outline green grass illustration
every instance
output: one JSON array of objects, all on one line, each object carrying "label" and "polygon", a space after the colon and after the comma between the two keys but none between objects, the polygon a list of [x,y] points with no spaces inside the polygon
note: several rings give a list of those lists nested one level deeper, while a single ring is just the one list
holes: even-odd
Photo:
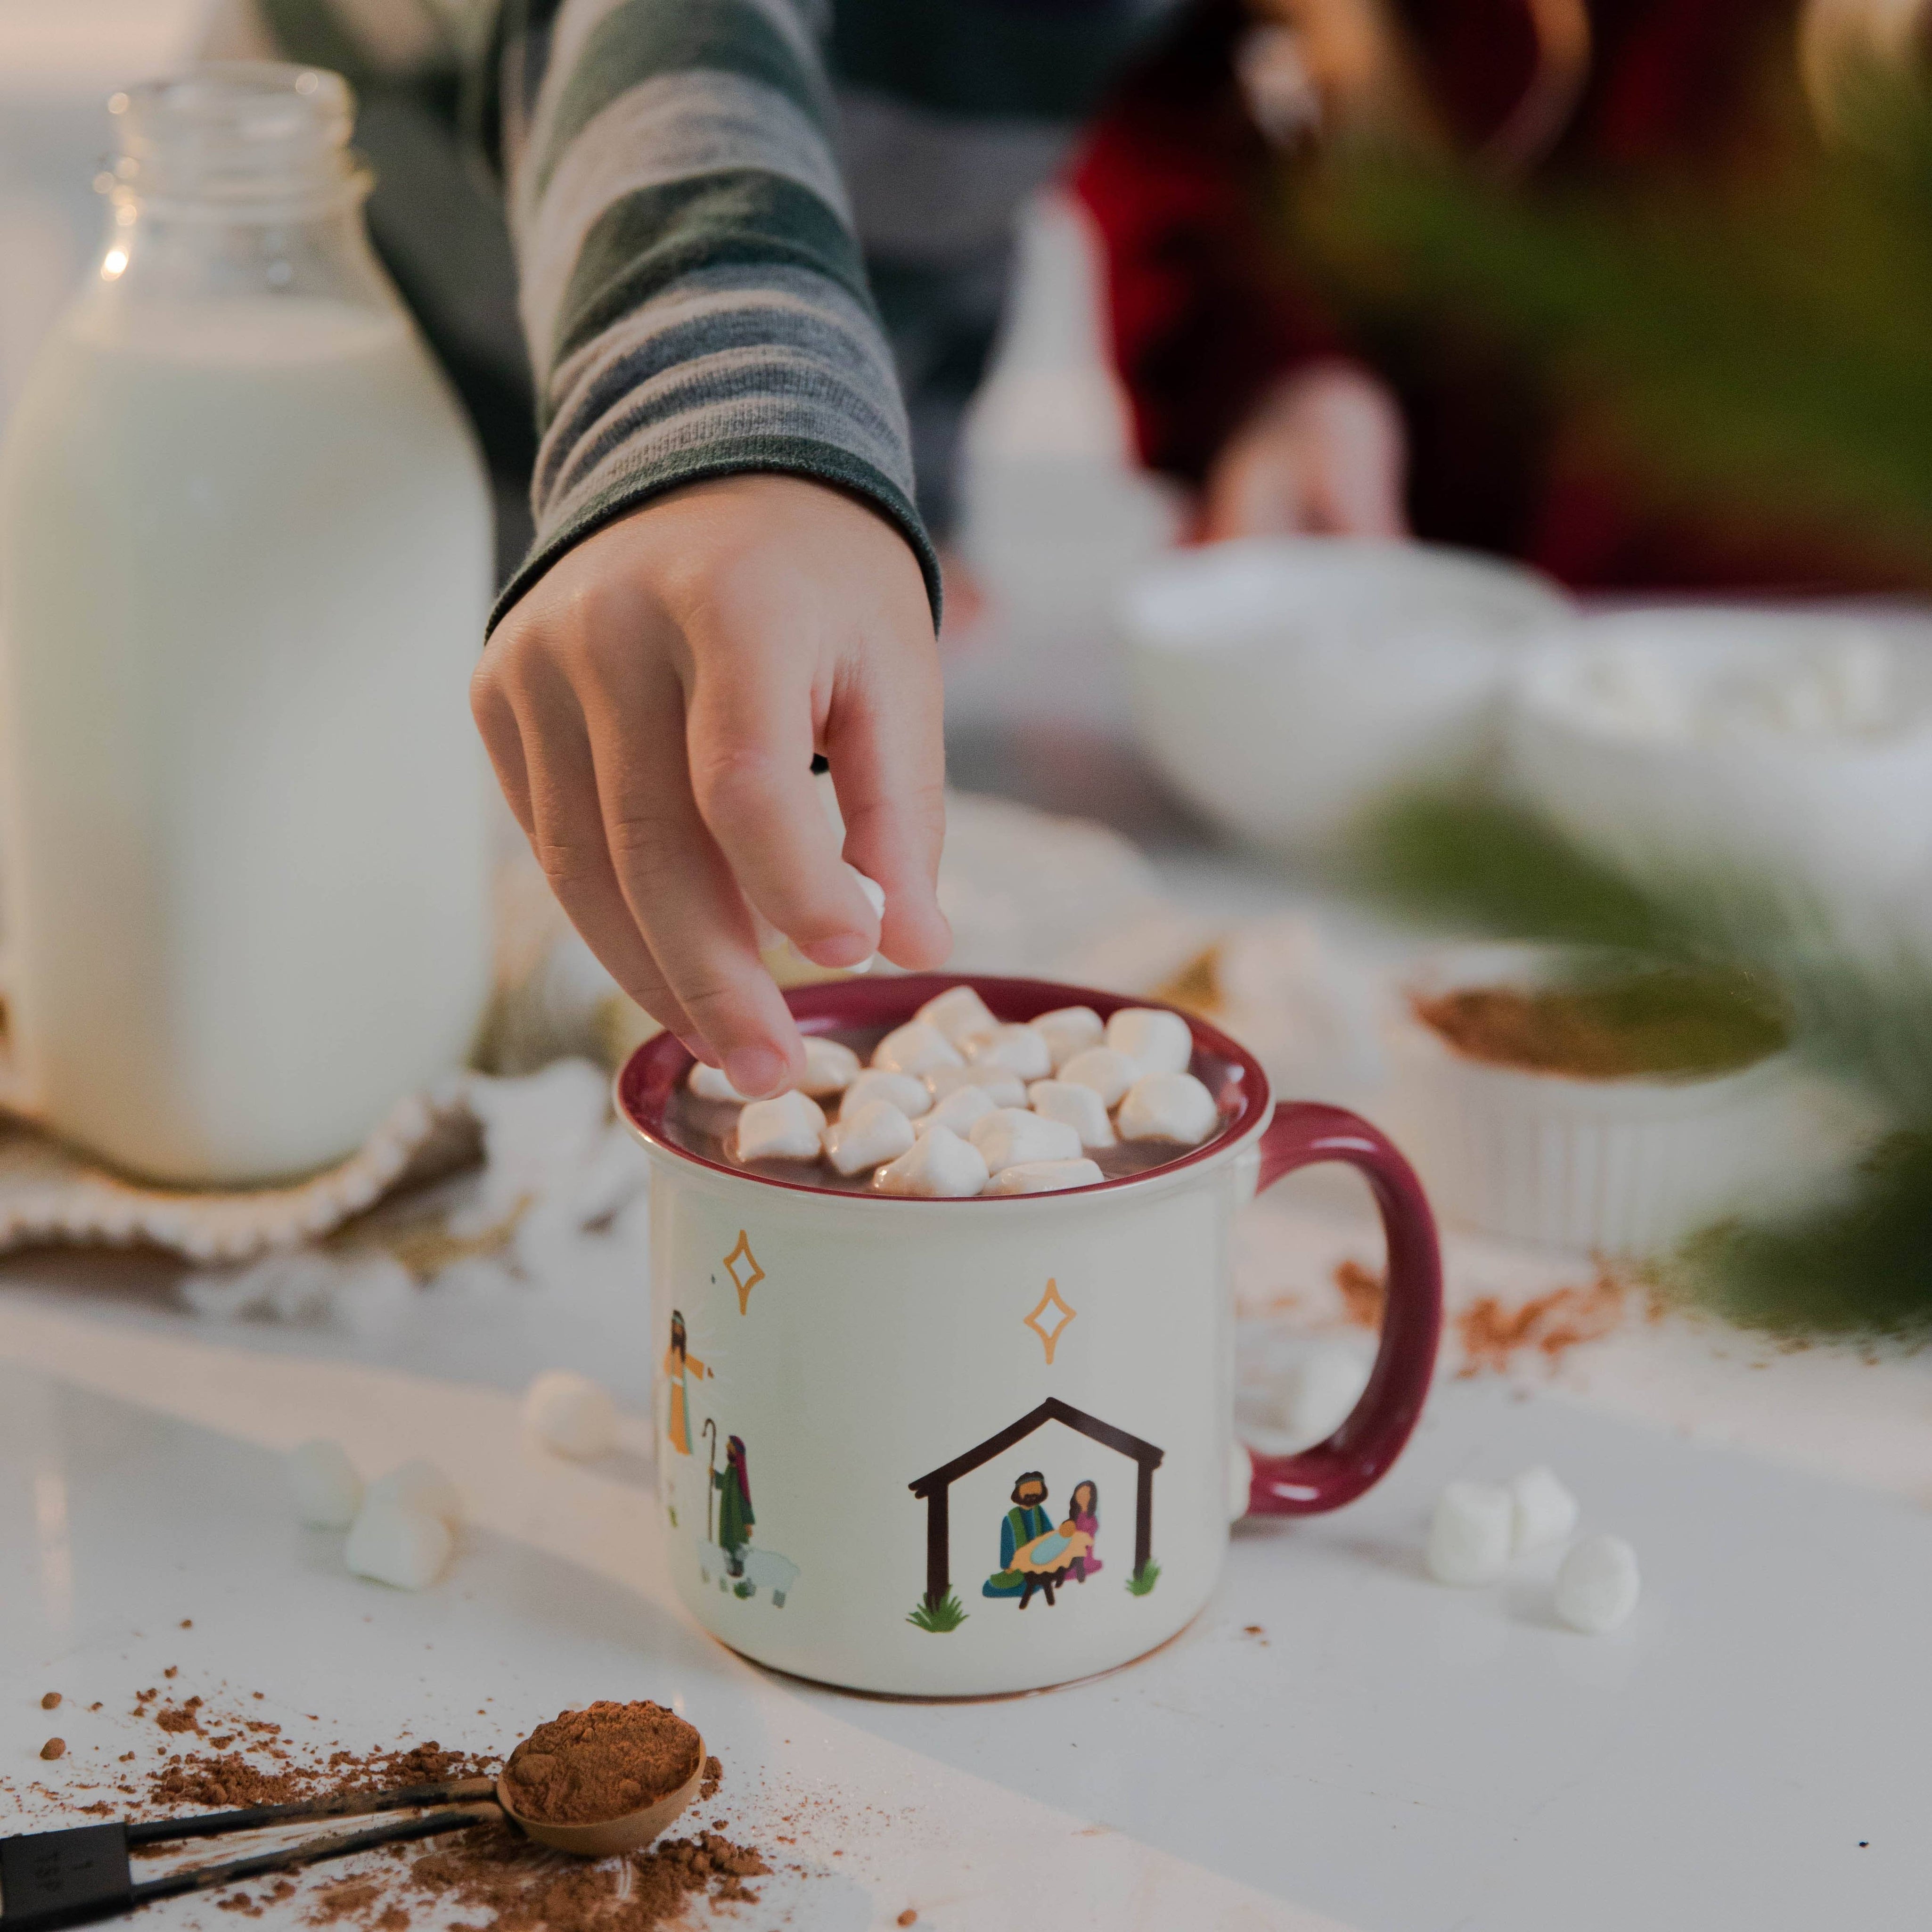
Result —
[{"label": "green grass illustration", "polygon": [[956,1594],[950,1591],[935,1607],[922,1600],[906,1619],[921,1630],[941,1634],[956,1630],[967,1618],[967,1614]]},{"label": "green grass illustration", "polygon": [[1150,1593],[1159,1580],[1162,1569],[1158,1563],[1150,1560],[1128,1580],[1126,1587],[1130,1592],[1138,1597]]}]

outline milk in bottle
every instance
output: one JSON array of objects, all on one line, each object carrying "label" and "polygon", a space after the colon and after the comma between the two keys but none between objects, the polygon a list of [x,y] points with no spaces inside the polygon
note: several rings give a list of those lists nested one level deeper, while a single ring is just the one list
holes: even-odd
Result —
[{"label": "milk in bottle", "polygon": [[184,1184],[242,1183],[309,1170],[351,1150],[393,1102],[463,1060],[488,990],[485,781],[465,700],[490,592],[490,514],[470,434],[366,244],[359,208],[367,184],[347,151],[350,96],[337,76],[293,67],[213,68],[116,98],[124,146],[104,257],[33,370],[0,460],[0,734],[4,734],[4,984],[24,1104],[55,1131],[141,1174]]}]

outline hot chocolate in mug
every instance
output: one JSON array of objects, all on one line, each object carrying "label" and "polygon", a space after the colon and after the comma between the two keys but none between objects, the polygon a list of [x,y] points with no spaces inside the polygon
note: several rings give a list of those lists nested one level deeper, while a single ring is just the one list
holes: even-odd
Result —
[{"label": "hot chocolate in mug", "polygon": [[[967,1199],[904,1198],[817,1188],[712,1160],[673,1139],[665,1117],[692,1059],[668,1034],[640,1047],[618,1077],[619,1109],[651,1157],[650,1235],[658,1490],[674,1585],[697,1619],[731,1648],[770,1666],[860,1690],[934,1696],[1021,1692],[1107,1670],[1156,1648],[1192,1618],[1214,1588],[1233,1517],[1320,1512],[1349,1502],[1387,1472],[1419,1417],[1437,1352],[1442,1292],[1436,1230],[1408,1163],[1372,1126],[1336,1108],[1274,1102],[1260,1065],[1226,1034],[1185,1015],[1194,1037],[1193,1070],[1218,1100],[1222,1125],[1207,1143],[1143,1172],[1063,1192]],[[1328,1440],[1293,1457],[1252,1457],[1233,1436],[1233,1324],[1228,1246],[1234,1210],[1258,1189],[1304,1165],[1346,1162],[1367,1177],[1388,1234],[1387,1310],[1375,1369],[1355,1410]],[[896,1027],[947,986],[970,984],[1003,1022],[1084,1004],[1102,1015],[1138,1001],[1036,980],[927,976],[855,980],[796,989],[787,998],[805,1031],[850,1034]]]}]

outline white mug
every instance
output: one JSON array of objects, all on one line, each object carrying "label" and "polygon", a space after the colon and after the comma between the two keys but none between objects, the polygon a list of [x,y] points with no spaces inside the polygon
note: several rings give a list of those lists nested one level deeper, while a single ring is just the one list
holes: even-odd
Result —
[{"label": "white mug", "polygon": [[[1219,1030],[1187,1016],[1195,1038],[1194,1070],[1218,1098],[1223,1126],[1208,1143],[1159,1168],[1063,1193],[959,1200],[904,1199],[815,1188],[722,1164],[675,1144],[664,1130],[665,1107],[693,1063],[668,1034],[640,1048],[617,1079],[619,1110],[652,1156],[651,1262],[658,1480],[675,1587],[698,1621],[733,1648],[767,1666],[855,1690],[937,1697],[1025,1691],[1106,1670],[1155,1648],[1194,1617],[1215,1587],[1232,1520],[1248,1511],[1300,1514],[1339,1507],[1379,1480],[1413,1429],[1430,1382],[1440,1324],[1440,1274],[1433,1222],[1408,1164],[1372,1127],[1334,1108],[1274,1105],[1259,1064]],[[1251,1457],[1232,1434],[1233,1324],[1227,1246],[1234,1211],[1257,1189],[1294,1168],[1326,1159],[1350,1162],[1368,1175],[1389,1238],[1388,1309],[1374,1372],[1354,1412],[1328,1442],[1292,1458]],[[893,1027],[956,978],[905,976],[814,985],[787,995],[806,1032]],[[969,978],[998,1018],[1022,1021],[1073,1004],[1107,1013],[1130,1002],[1090,990],[1028,980]]]}]

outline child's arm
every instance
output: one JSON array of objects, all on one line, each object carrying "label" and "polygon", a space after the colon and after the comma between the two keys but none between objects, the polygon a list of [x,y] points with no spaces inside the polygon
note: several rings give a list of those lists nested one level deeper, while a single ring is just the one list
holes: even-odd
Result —
[{"label": "child's arm", "polygon": [[[535,484],[538,543],[506,593],[474,685],[475,712],[506,794],[572,921],[626,989],[750,1093],[772,1091],[802,1066],[796,1030],[757,956],[748,901],[821,964],[854,964],[878,946],[902,964],[938,964],[950,941],[934,896],[943,769],[933,621],[938,568],[914,508],[904,418],[826,137],[828,101],[812,39],[788,0],[568,0],[523,44],[548,62],[525,120],[508,115],[512,214],[544,430]],[[848,826],[844,856],[886,890],[883,922],[847,872],[808,777],[814,752],[827,756]]]}]

